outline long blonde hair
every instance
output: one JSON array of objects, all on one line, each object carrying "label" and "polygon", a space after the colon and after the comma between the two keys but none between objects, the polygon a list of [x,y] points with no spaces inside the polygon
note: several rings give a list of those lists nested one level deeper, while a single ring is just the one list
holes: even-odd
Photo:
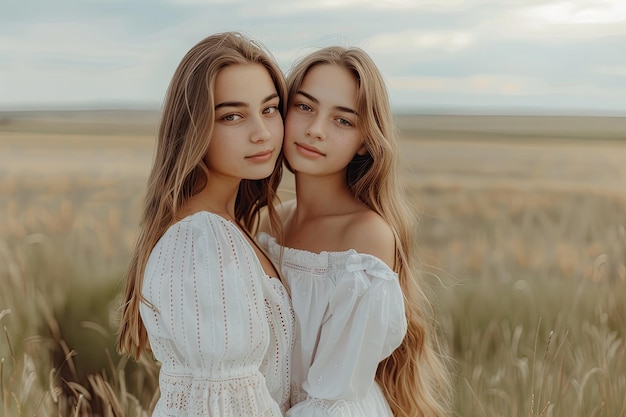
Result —
[{"label": "long blonde hair", "polygon": [[[138,238],[127,274],[118,341],[118,350],[137,359],[144,350],[149,348],[146,330],[140,316],[139,309],[141,302],[145,302],[141,294],[144,270],[151,251],[169,226],[180,219],[185,203],[205,185],[210,171],[203,160],[208,149],[214,125],[214,91],[216,77],[221,70],[231,65],[246,64],[260,64],[267,70],[273,81],[281,101],[280,114],[284,116],[286,87],[284,76],[270,53],[260,44],[238,32],[226,32],[208,36],[190,49],[179,64],[170,83],[165,100],[158,133],[155,157],[148,182],[144,209]],[[256,227],[260,210],[267,205],[273,223],[277,223],[278,219],[272,203],[276,197],[276,190],[282,178],[282,152],[274,170],[268,178],[260,180],[241,180],[235,206],[235,220],[250,233]]]},{"label": "long blonde hair", "polygon": [[448,415],[451,409],[452,387],[447,358],[439,342],[439,331],[434,318],[434,309],[421,287],[413,262],[416,219],[406,199],[400,182],[397,141],[387,90],[381,74],[369,55],[360,48],[334,46],[321,49],[302,58],[293,65],[288,76],[288,109],[292,104],[295,96],[309,70],[314,66],[324,64],[338,65],[353,74],[357,83],[357,109],[361,131],[367,151],[365,156],[355,156],[348,167],[346,180],[351,190],[357,198],[384,218],[392,226],[396,241],[396,252],[395,267],[404,294],[408,327],[407,334],[402,343],[391,355],[379,364],[376,377],[395,415],[399,417],[438,417]]}]

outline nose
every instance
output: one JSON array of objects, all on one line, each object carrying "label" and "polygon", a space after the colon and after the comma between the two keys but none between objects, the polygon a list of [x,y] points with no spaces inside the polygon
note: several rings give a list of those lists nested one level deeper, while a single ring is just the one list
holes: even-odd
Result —
[{"label": "nose", "polygon": [[271,136],[271,133],[267,125],[265,120],[261,117],[257,117],[254,122],[253,127],[250,138],[251,142],[263,142],[269,140]]},{"label": "nose", "polygon": [[324,140],[325,134],[322,122],[319,117],[314,117],[310,122],[306,128],[305,135],[310,138],[320,140]]}]

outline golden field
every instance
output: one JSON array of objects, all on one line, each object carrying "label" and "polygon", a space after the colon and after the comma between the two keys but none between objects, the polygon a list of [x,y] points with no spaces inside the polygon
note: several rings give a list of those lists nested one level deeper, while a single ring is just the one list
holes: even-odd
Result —
[{"label": "golden field", "polygon": [[[626,416],[626,117],[446,116],[398,115],[404,178],[412,201],[421,217],[416,243],[425,281],[430,290],[449,352],[453,359],[457,416]],[[113,342],[124,272],[137,230],[145,183],[150,166],[157,114],[152,112],[0,112],[0,325],[0,416],[147,416],[156,398],[157,367],[148,357],[138,364],[116,355]],[[286,175],[281,194],[285,199],[292,195],[292,178]]]}]

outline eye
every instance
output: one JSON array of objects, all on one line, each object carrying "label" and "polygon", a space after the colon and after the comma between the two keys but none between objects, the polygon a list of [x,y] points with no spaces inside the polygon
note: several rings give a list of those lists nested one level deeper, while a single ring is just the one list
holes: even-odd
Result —
[{"label": "eye", "polygon": [[343,126],[350,127],[354,125],[348,120],[343,118],[342,118],[338,118],[336,119],[339,124]]},{"label": "eye", "polygon": [[296,104],[296,107],[303,111],[308,112],[312,111],[312,108],[306,104],[302,103],[298,104]]},{"label": "eye", "polygon": [[242,118],[243,117],[237,114],[229,114],[222,117],[221,120],[229,122],[236,121]]},{"label": "eye", "polygon": [[279,111],[278,106],[274,105],[272,105],[263,110],[263,114],[273,114],[278,112]]}]

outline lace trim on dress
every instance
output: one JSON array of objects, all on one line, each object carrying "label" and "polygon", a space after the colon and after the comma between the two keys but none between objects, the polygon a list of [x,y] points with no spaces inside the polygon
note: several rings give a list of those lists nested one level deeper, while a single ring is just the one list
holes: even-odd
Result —
[{"label": "lace trim on dress", "polygon": [[266,233],[261,232],[258,237],[260,244],[267,249],[273,261],[277,262],[281,254],[281,249],[288,254],[283,254],[283,266],[298,272],[327,277],[330,271],[336,268],[341,267],[350,272],[354,272],[362,269],[372,276],[387,280],[397,278],[397,274],[391,269],[380,259],[372,255],[360,253],[353,249],[342,251],[331,252],[327,251],[316,253],[305,250],[286,247],[282,247],[277,242],[275,238]]},{"label": "lace trim on dress", "polygon": [[261,394],[265,391],[263,376],[259,374],[235,378],[217,379],[201,378],[183,375],[173,375],[161,372],[160,379],[161,396],[155,415],[169,415],[176,416],[185,415],[192,409],[196,415],[222,415],[226,411],[232,412],[232,416],[255,415],[272,416],[281,417],[271,410],[273,401],[270,396]]}]

